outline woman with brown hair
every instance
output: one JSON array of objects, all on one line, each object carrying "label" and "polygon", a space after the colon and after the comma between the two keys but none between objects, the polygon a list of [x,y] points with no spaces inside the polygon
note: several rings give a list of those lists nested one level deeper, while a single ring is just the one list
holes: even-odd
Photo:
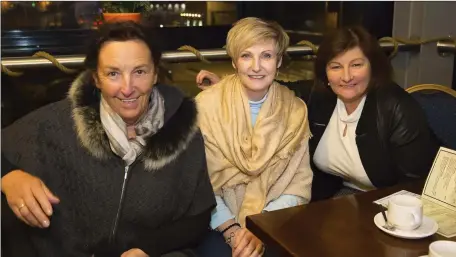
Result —
[{"label": "woman with brown hair", "polygon": [[426,176],[429,170],[438,147],[429,128],[423,110],[412,97],[393,81],[393,70],[391,64],[375,38],[361,27],[339,29],[327,35],[319,48],[315,65],[316,84],[309,100],[311,127],[314,137],[310,144],[314,174],[313,195],[316,200],[330,197],[340,190],[344,183],[348,188],[363,191],[388,186]]},{"label": "woman with brown hair", "polygon": [[2,130],[2,206],[2,232],[7,235],[4,242],[4,256],[53,257],[67,256],[90,257],[116,256],[129,257],[179,256],[195,256],[192,250],[207,233],[215,198],[208,174],[202,135],[197,125],[197,109],[194,100],[187,97],[177,88],[157,83],[158,70],[161,52],[157,45],[159,38],[154,37],[143,27],[133,22],[107,23],[96,33],[84,63],[86,68],[71,85],[68,98],[48,105],[29,114]]},{"label": "woman with brown hair", "polygon": [[[309,110],[309,120],[313,136],[309,142],[312,168],[314,175],[312,187],[312,201],[326,199],[344,191],[362,191],[389,186],[414,179],[426,177],[438,148],[438,144],[428,126],[424,113],[416,101],[392,80],[392,67],[387,57],[374,37],[361,27],[338,29],[326,35],[319,47],[315,64],[315,83],[310,95],[306,97]],[[205,77],[217,82],[217,75],[203,71],[197,77],[197,84]],[[286,85],[295,84],[280,82]]]}]

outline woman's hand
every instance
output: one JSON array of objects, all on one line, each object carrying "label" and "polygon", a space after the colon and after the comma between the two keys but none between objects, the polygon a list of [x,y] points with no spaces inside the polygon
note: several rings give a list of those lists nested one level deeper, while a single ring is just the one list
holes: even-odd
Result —
[{"label": "woman's hand", "polygon": [[243,228],[236,231],[234,239],[235,240],[233,250],[233,257],[255,257],[262,256],[264,251],[263,243],[252,233],[246,228]]},{"label": "woman's hand", "polygon": [[40,179],[25,172],[20,170],[14,170],[4,176],[1,180],[2,191],[5,195],[9,206],[18,218],[30,226],[35,227],[45,228],[49,227],[50,223],[48,216],[52,216],[53,210],[51,204],[57,204],[60,200],[55,196],[49,190]]},{"label": "woman's hand", "polygon": [[211,72],[205,70],[201,70],[197,75],[196,78],[196,82],[199,88],[202,90],[208,89],[211,86],[219,82],[220,80],[220,78],[215,74]]},{"label": "woman's hand", "polygon": [[125,252],[120,256],[123,257],[149,257],[149,255],[148,255],[141,250],[142,249],[137,248],[133,248]]}]

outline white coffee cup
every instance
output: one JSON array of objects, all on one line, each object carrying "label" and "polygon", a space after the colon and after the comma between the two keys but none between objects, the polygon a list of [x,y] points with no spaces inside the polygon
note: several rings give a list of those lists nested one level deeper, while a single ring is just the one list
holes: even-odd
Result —
[{"label": "white coffee cup", "polygon": [[388,222],[393,225],[397,228],[401,230],[410,231],[415,229],[419,227],[422,223],[423,211],[422,204],[421,200],[415,197],[407,195],[397,195],[389,199],[388,208],[387,214]]},{"label": "white coffee cup", "polygon": [[429,249],[429,253],[428,257],[455,257],[456,255],[456,242],[450,241],[446,241],[442,240],[440,241],[436,241],[430,244]]}]

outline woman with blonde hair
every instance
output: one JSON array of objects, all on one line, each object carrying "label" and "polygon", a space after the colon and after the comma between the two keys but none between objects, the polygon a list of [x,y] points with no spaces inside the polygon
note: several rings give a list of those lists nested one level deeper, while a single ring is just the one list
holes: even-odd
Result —
[{"label": "woman with blonde hair", "polygon": [[[312,176],[309,161],[308,141],[310,134],[306,105],[290,90],[274,81],[282,61],[283,54],[289,44],[289,37],[278,24],[255,18],[246,18],[237,22],[228,33],[226,48],[236,72],[222,79],[219,83],[199,94],[196,98],[199,114],[198,122],[204,138],[209,174],[216,196],[217,206],[212,214],[211,227],[218,232],[212,232],[211,237],[203,244],[201,256],[261,256],[264,250],[262,242],[244,227],[246,216],[308,203],[310,199]],[[224,237],[226,244],[220,243]]]}]

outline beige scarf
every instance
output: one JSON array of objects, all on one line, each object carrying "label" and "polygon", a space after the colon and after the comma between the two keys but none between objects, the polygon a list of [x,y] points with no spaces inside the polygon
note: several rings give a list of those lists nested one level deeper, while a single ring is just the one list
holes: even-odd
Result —
[{"label": "beige scarf", "polygon": [[254,127],[251,126],[250,108],[246,94],[237,74],[225,77],[217,84],[201,93],[196,97],[199,113],[199,125],[204,137],[209,174],[215,193],[222,196],[226,204],[235,215],[240,223],[244,224],[246,216],[260,213],[268,203],[283,194],[289,194],[299,196],[309,201],[312,174],[309,163],[308,144],[308,139],[310,135],[306,106],[304,102],[295,96],[294,92],[275,82],[270,86],[267,98],[262,106]]}]

